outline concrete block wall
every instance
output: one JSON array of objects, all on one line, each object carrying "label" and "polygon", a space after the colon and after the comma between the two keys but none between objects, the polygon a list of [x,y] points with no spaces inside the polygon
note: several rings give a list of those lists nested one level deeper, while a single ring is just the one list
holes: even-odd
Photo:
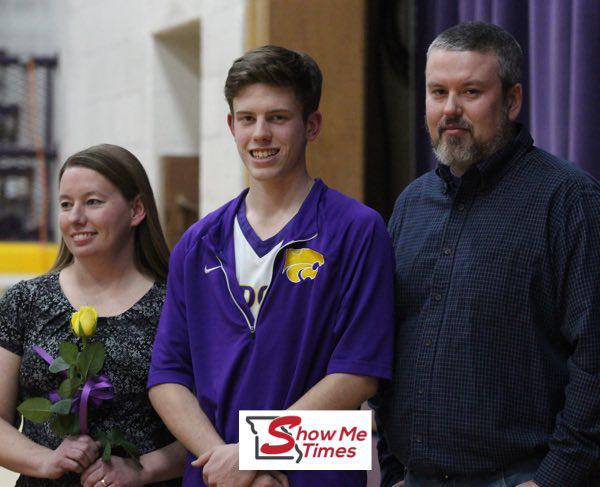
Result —
[{"label": "concrete block wall", "polygon": [[0,0],[0,48],[6,50],[11,54],[43,55],[56,54],[58,47],[58,37],[56,27],[58,20],[58,10],[46,0]]},{"label": "concrete block wall", "polygon": [[233,197],[246,185],[244,170],[231,135],[226,123],[228,109],[223,93],[223,89],[228,70],[234,60],[244,53],[245,29],[244,23],[246,0],[233,0],[226,2],[214,0],[202,26],[202,66],[201,99],[203,103],[200,122],[201,132],[201,162],[200,166],[201,196],[201,214],[203,215],[220,206]]},{"label": "concrete block wall", "polygon": [[[200,155],[200,210],[203,215],[216,208],[239,192],[244,184],[243,170],[226,124],[227,107],[222,92],[228,66],[244,51],[244,24],[245,0],[168,0],[129,0],[125,2],[118,0],[93,1],[61,0],[60,22],[62,26],[60,60],[62,82],[60,109],[63,113],[59,136],[62,159],[76,151],[94,144],[108,142],[123,145],[137,155],[145,166],[160,205],[161,201],[160,156],[165,155]],[[170,56],[170,34],[197,30],[199,46],[199,69],[193,74],[190,69],[191,64],[176,58],[185,51]]]}]

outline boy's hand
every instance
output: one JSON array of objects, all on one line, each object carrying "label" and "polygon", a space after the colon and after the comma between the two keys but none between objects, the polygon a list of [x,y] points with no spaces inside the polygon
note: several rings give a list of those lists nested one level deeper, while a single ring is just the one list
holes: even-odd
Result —
[{"label": "boy's hand", "polygon": [[205,453],[192,462],[192,466],[197,467],[203,467],[203,479],[206,485],[210,487],[246,487],[251,485],[257,474],[257,471],[239,471],[239,449],[238,444],[228,444],[215,447]]},{"label": "boy's hand", "polygon": [[262,471],[258,473],[250,487],[289,487],[289,484],[286,475],[281,472],[277,471],[268,471],[262,472]]}]

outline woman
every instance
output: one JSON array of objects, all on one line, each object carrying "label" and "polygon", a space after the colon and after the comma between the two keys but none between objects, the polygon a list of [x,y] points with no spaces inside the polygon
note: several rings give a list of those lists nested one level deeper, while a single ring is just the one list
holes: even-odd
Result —
[{"label": "woman", "polygon": [[[145,171],[135,156],[121,147],[106,144],[92,147],[70,157],[62,167],[59,176],[59,225],[62,236],[59,253],[53,269],[46,275],[14,285],[0,301],[0,439],[0,465],[21,473],[17,486],[136,486],[156,482],[164,486],[180,485],[180,480],[171,480],[181,475],[185,458],[183,447],[175,442],[149,404],[145,388],[153,340],[164,298],[169,252],[161,230],[153,194]],[[115,388],[115,397],[89,412],[90,431],[120,429],[141,451],[142,470],[130,459],[113,455],[109,463],[101,462],[98,444],[86,435],[62,439],[51,430],[47,422],[39,424],[25,421],[22,435],[17,429],[17,405],[29,397],[44,396],[59,385],[60,376],[49,373],[47,365],[31,347],[38,345],[57,358],[60,341],[74,341],[69,324],[71,313],[85,305],[95,307],[100,317],[94,339],[104,343],[107,356],[102,372],[110,378]]]}]

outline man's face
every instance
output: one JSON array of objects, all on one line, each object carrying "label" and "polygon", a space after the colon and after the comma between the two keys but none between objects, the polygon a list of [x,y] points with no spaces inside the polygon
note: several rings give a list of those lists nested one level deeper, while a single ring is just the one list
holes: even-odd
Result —
[{"label": "man's face", "polygon": [[508,143],[512,135],[512,127],[521,107],[521,84],[514,85],[505,96],[503,95],[497,56],[494,52],[454,51],[435,49],[429,55],[426,67],[426,123],[436,157],[444,164],[451,166],[455,175],[461,175],[473,164],[491,155]]},{"label": "man's face", "polygon": [[316,139],[321,125],[321,116],[319,112],[313,112],[304,123],[301,108],[292,90],[288,88],[259,83],[248,86],[241,90],[233,100],[233,113],[228,115],[228,124],[233,135],[241,158],[248,170],[251,179],[263,181],[282,181],[292,179],[306,172],[305,150],[307,141]]}]

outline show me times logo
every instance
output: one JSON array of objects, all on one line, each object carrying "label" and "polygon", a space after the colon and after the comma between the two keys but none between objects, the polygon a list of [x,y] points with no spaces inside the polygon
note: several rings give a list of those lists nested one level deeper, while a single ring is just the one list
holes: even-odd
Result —
[{"label": "show me times logo", "polygon": [[368,470],[372,469],[371,418],[371,411],[239,411],[239,469],[244,470]]}]

